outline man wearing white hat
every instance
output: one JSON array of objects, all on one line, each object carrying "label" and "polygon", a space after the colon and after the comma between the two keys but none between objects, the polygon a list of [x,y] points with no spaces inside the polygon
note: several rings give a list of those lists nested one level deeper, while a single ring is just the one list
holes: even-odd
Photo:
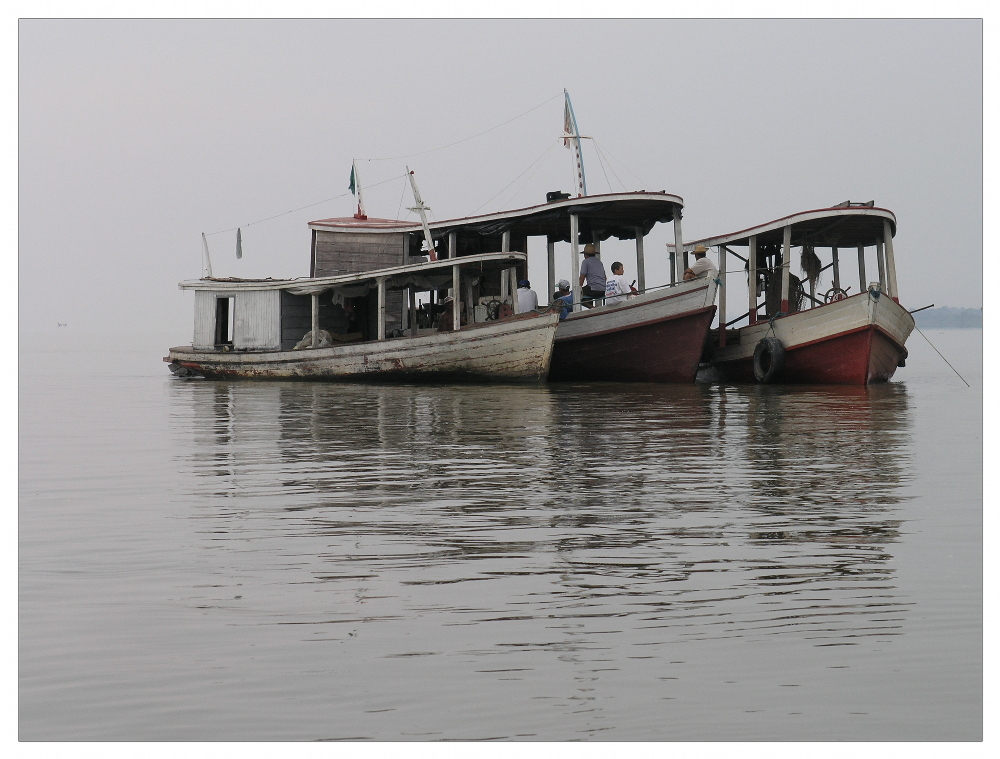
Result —
[{"label": "man wearing white hat", "polygon": [[690,280],[698,278],[705,277],[712,279],[718,276],[718,269],[707,257],[708,248],[698,243],[692,251],[696,260],[684,271],[683,280]]}]

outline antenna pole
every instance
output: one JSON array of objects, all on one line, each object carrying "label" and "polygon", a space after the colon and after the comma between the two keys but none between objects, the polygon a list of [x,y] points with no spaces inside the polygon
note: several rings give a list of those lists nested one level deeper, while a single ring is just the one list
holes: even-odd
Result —
[{"label": "antenna pole", "polygon": [[424,205],[415,181],[414,172],[406,166],[407,174],[409,179],[416,204],[416,206],[407,210],[415,211],[419,213],[421,220],[430,261],[438,261],[432,235],[430,231],[426,216],[426,211],[431,209]]},{"label": "antenna pole", "polygon": [[574,149],[575,167],[574,176],[578,197],[587,196],[585,173],[579,131],[568,91],[564,89],[565,100],[564,121],[564,144],[572,143]]}]

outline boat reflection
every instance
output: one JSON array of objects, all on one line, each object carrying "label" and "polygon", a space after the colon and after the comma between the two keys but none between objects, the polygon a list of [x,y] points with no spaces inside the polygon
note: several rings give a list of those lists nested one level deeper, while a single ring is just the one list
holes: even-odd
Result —
[{"label": "boat reflection", "polygon": [[[540,635],[537,645],[565,651],[596,645],[595,634],[630,628],[632,645],[658,646],[679,639],[794,634],[819,645],[844,645],[861,636],[899,634],[907,603],[894,588],[891,550],[901,528],[896,514],[908,465],[910,414],[905,385],[891,384],[862,387],[599,385],[521,387],[342,385],[338,384],[174,381],[179,433],[191,436],[182,467],[195,475],[192,495],[203,500],[203,515],[215,519],[213,542],[232,528],[255,537],[260,550],[298,556],[294,582],[331,583],[354,595],[377,581],[380,600],[368,600],[362,616],[368,620],[437,612],[455,624],[501,625],[531,619],[540,629],[564,631],[557,641]],[[359,606],[322,610],[322,619],[360,620]],[[253,516],[253,525],[232,522],[234,505],[217,497],[237,498],[239,514]],[[310,618],[319,611],[282,609],[281,614]],[[495,633],[494,645],[504,646],[504,632]]]}]

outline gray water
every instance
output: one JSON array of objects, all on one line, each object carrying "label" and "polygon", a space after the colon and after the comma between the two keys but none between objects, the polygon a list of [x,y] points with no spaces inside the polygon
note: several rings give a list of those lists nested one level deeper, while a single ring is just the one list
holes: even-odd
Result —
[{"label": "gray water", "polygon": [[21,740],[490,740],[979,740],[982,731],[982,331],[926,331],[972,385],[968,390],[915,332],[909,359],[892,384],[867,388],[584,384],[531,387],[396,386],[184,380],[171,377],[159,359],[168,344],[118,349],[61,331],[20,343],[19,722]]}]

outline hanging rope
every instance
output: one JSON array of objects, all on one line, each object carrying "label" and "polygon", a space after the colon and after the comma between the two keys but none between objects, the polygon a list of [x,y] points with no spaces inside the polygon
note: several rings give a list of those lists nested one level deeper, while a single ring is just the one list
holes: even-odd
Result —
[{"label": "hanging rope", "polygon": [[[650,185],[633,172],[631,170],[627,165],[605,148],[601,148],[610,158],[614,158],[621,166],[640,182],[640,185],[644,188],[649,189]],[[596,138],[593,141],[596,148],[597,144]]]},{"label": "hanging rope", "polygon": [[955,373],[963,382],[967,387],[971,387],[968,382],[964,380],[964,378],[948,361],[919,328],[914,325],[914,329],[920,334],[935,351]]},{"label": "hanging rope", "polygon": [[562,139],[561,137],[554,140],[545,151],[522,172],[503,188],[498,192],[474,210],[470,215],[474,214],[497,198],[534,166],[542,160]]}]

